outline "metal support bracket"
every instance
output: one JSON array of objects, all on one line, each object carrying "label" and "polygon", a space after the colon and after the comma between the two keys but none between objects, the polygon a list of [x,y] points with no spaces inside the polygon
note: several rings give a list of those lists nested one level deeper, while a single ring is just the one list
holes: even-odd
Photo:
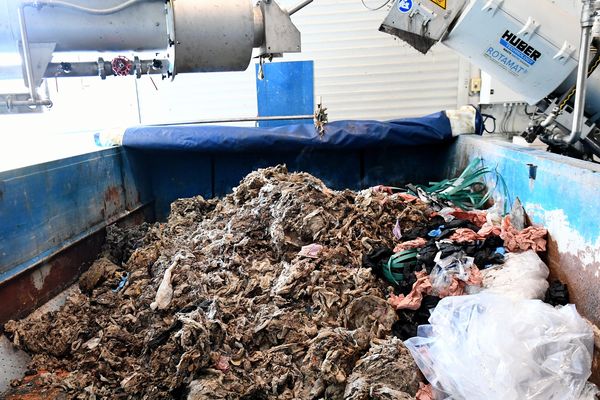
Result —
[{"label": "metal support bracket", "polygon": [[418,15],[422,15],[422,26],[427,26],[431,20],[432,21],[437,16],[435,12],[427,8],[423,5],[422,4],[418,4],[418,5],[414,7],[412,11],[410,13],[408,17],[412,19]]},{"label": "metal support bracket", "polygon": [[31,100],[29,93],[19,93],[15,94],[0,94],[0,115],[7,114],[39,113],[43,112],[42,106],[51,107],[53,103],[49,100]]},{"label": "metal support bracket", "polygon": [[570,43],[566,41],[565,41],[559,52],[553,57],[553,59],[558,60],[565,64],[568,62],[569,58],[573,56],[576,50],[575,46],[574,46]]},{"label": "metal support bracket", "polygon": [[[30,49],[31,65],[33,75],[34,89],[40,86],[43,80],[46,70],[52,59],[54,51],[56,47],[56,43],[30,43],[29,46]],[[23,47],[21,42],[19,49],[22,59],[24,59]],[[27,76],[27,72],[23,64],[23,77]],[[25,86],[29,87],[29,83],[27,81]]]},{"label": "metal support bracket", "polygon": [[540,26],[540,24],[534,19],[532,17],[528,17],[528,20],[523,27],[517,34],[518,35],[522,35],[530,38],[532,36],[536,33]]},{"label": "metal support bracket", "polygon": [[493,16],[494,15],[495,15],[498,10],[502,5],[504,2],[504,0],[488,0],[482,9],[482,11],[489,12],[491,12]]},{"label": "metal support bracket", "polygon": [[260,2],[260,6],[263,16],[264,21],[265,39],[263,44],[259,51],[259,56],[276,55],[286,53],[296,53],[301,51],[301,37],[300,32],[290,19],[290,15],[285,11],[273,0],[264,0]]}]

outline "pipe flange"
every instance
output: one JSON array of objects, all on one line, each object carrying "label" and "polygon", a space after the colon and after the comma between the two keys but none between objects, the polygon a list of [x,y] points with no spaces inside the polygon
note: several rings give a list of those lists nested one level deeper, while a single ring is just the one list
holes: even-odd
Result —
[{"label": "pipe flange", "polygon": [[140,57],[135,56],[134,59],[134,68],[135,74],[137,79],[140,79],[142,75],[142,64],[140,59],[138,58]]}]

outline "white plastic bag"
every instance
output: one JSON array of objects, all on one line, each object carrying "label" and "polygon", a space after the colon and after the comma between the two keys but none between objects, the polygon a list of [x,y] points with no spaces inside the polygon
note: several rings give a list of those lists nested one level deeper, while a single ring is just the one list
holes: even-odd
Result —
[{"label": "white plastic bag", "polygon": [[580,400],[597,400],[597,397],[599,393],[600,395],[600,391],[596,385],[592,383],[588,382],[583,390],[581,396],[577,399]]},{"label": "white plastic bag", "polygon": [[420,326],[418,336],[405,342],[422,372],[438,393],[440,399],[467,400],[481,399],[492,400],[579,400],[590,376],[594,342],[592,329],[579,315],[573,305],[555,308],[538,300],[516,300],[503,296],[482,293],[477,295],[447,298],[442,300],[433,312],[428,325]]},{"label": "white plastic bag", "polygon": [[510,217],[513,227],[519,231],[520,231],[526,228],[526,213],[519,198],[518,197],[515,201],[511,210]]},{"label": "white plastic bag", "polygon": [[549,270],[545,263],[542,261],[535,251],[531,250],[523,253],[510,253],[506,255],[505,264],[482,271],[483,281],[483,288],[480,292],[502,294],[517,299],[544,299],[549,286],[548,280]]},{"label": "white plastic bag", "polygon": [[469,280],[471,268],[474,266],[474,257],[467,257],[464,252],[460,252],[441,259],[441,252],[438,252],[435,259],[436,264],[430,275],[430,279],[434,294],[439,295],[447,290],[451,285],[453,281],[453,276],[464,282]]}]

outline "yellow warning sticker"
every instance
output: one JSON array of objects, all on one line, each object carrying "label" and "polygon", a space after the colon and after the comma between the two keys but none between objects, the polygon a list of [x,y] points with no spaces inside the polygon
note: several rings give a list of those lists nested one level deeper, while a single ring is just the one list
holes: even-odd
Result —
[{"label": "yellow warning sticker", "polygon": [[447,0],[431,0],[431,1],[439,6],[444,9],[448,8],[447,7]]}]

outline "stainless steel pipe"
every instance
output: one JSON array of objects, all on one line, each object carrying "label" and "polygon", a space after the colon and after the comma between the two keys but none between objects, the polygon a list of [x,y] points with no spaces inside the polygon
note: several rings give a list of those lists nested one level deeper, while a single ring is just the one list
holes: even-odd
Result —
[{"label": "stainless steel pipe", "polygon": [[[168,43],[164,0],[139,0],[125,3],[121,0],[77,0],[78,7],[65,8],[66,2],[32,1],[25,3],[34,7],[27,7],[24,14],[28,27],[30,43],[56,43],[56,52],[87,51],[152,51],[168,48]],[[20,0],[5,0],[0,2],[0,52],[17,52],[16,44],[20,39],[19,30],[17,25]],[[97,9],[98,4],[104,5],[104,9]]]},{"label": "stainless steel pipe", "polygon": [[24,10],[26,6],[25,3],[18,8],[18,17],[21,39],[21,43],[23,55],[23,61],[25,69],[26,77],[26,85],[28,86],[31,99],[33,101],[37,100],[36,86],[34,80],[33,70],[32,63],[30,47],[28,35],[27,26],[25,19]]},{"label": "stainless steel pipe", "polygon": [[585,103],[587,91],[588,68],[591,40],[592,42],[592,29],[594,22],[595,11],[594,4],[594,0],[584,0],[583,5],[581,19],[581,26],[582,30],[581,35],[576,90],[573,123],[571,133],[565,141],[569,144],[574,144],[580,140],[583,128],[584,119]]},{"label": "stainless steel pipe", "polygon": [[173,123],[159,124],[156,126],[167,125],[178,125],[201,124],[231,123],[240,122],[249,122],[272,121],[302,120],[314,120],[314,115],[297,115],[293,116],[274,116],[252,117],[225,118],[221,119],[212,119],[189,121]]}]

